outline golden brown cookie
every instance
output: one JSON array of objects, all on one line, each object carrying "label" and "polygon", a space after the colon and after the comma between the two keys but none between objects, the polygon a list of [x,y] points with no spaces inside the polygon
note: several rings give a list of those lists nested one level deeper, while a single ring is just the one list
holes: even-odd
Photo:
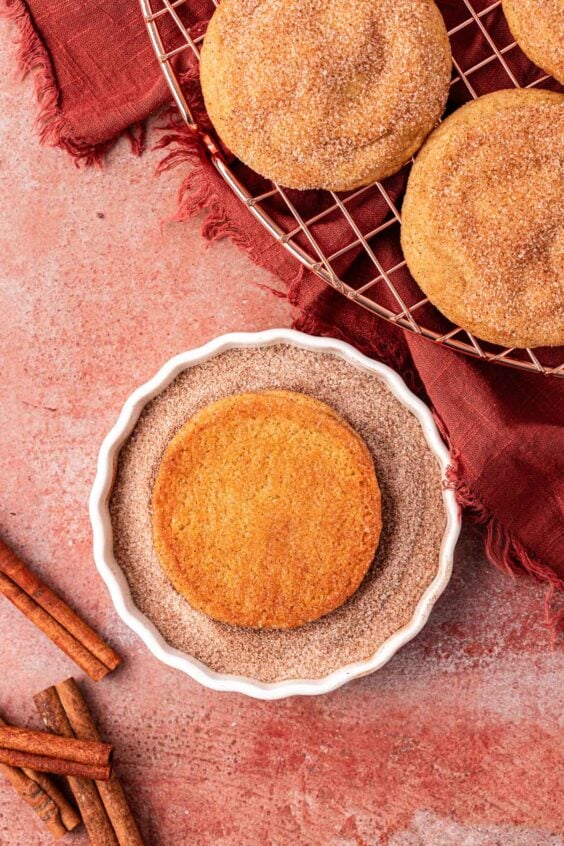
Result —
[{"label": "golden brown cookie", "polygon": [[502,0],[502,7],[508,22],[511,32],[523,51],[533,62],[564,84],[564,0]]},{"label": "golden brown cookie", "polygon": [[411,158],[440,117],[446,104],[451,74],[451,50],[442,16],[432,0],[222,0],[209,23],[201,55],[201,81],[207,111],[221,139],[241,160],[262,175],[293,189],[323,188],[341,191],[364,185],[396,172]]},{"label": "golden brown cookie", "polygon": [[373,560],[381,531],[380,494],[372,459],[365,443],[337,413],[318,400],[288,391],[269,391],[231,396],[212,403],[189,420],[166,447],[155,483],[153,494],[153,538],[159,561],[176,589],[196,608],[220,621],[247,627],[292,628],[318,618],[340,606],[358,588]]},{"label": "golden brown cookie", "polygon": [[485,340],[512,347],[529,347],[564,344],[564,218],[562,202],[562,137],[564,129],[564,95],[548,91],[515,89],[488,94],[453,113],[429,138],[417,158],[410,175],[402,212],[402,247],[410,271],[430,300],[452,321]]}]

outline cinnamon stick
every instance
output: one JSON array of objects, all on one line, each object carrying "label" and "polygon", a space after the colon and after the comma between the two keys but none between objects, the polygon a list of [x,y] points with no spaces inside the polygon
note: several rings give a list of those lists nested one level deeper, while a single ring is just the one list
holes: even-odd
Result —
[{"label": "cinnamon stick", "polygon": [[7,598],[81,668],[94,680],[98,681],[121,664],[121,657],[53,591],[28,569],[0,538],[0,592]]},{"label": "cinnamon stick", "polygon": [[[114,771],[109,781],[97,783],[98,790],[120,846],[143,846],[143,841],[130,809],[121,784]],[[56,685],[58,695],[76,737],[86,740],[100,742],[101,738],[85,700],[77,684],[72,677]]]},{"label": "cinnamon stick", "polygon": [[[96,783],[88,779],[71,776],[68,779],[69,786],[75,798],[92,845],[93,846],[120,846],[99,794]],[[75,737],[73,730],[55,687],[51,687],[34,696],[35,704],[47,728],[51,731],[68,738]]]},{"label": "cinnamon stick", "polygon": [[[40,819],[44,822],[54,839],[58,839],[78,826],[82,820],[65,796],[48,776],[27,768],[21,769],[4,764],[0,764],[0,770],[11,784],[19,795],[36,813]],[[0,726],[6,726],[5,722],[0,717]]]},{"label": "cinnamon stick", "polygon": [[38,786],[39,790],[43,791],[54,803],[58,810],[60,818],[66,830],[71,831],[82,823],[80,815],[68,799],[51,778],[47,774],[38,772],[24,767],[21,772]]},{"label": "cinnamon stick", "polygon": [[26,767],[39,771],[62,775],[72,775],[101,780],[109,780],[111,772],[112,747],[107,744],[89,742],[72,738],[61,737],[50,733],[40,732],[25,728],[9,726],[0,726],[0,762],[15,767]]},{"label": "cinnamon stick", "polygon": [[66,834],[68,830],[61,819],[59,809],[50,797],[41,789],[37,783],[26,775],[22,769],[0,764],[0,772],[4,774],[19,795],[37,814],[42,821],[46,824],[54,839],[58,839]]},{"label": "cinnamon stick", "polygon": [[55,775],[70,776],[76,776],[103,781],[109,780],[111,773],[111,765],[86,764],[61,758],[46,756],[10,749],[0,748],[0,763],[15,767],[28,768]]},{"label": "cinnamon stick", "polygon": [[0,726],[0,749],[12,750],[89,765],[108,766],[111,762],[113,747],[109,744],[87,740],[60,736],[47,732],[12,726]]}]

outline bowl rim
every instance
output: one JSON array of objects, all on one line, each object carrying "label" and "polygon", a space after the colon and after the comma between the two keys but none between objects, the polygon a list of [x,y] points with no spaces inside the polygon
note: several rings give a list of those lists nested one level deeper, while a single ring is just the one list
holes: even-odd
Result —
[{"label": "bowl rim", "polygon": [[[461,527],[461,514],[453,492],[445,486],[450,457],[429,408],[409,390],[401,377],[388,366],[367,357],[347,343],[335,339],[308,335],[291,329],[280,328],[257,332],[235,332],[218,336],[205,344],[176,355],[164,364],[154,376],[131,393],[123,406],[116,422],[105,437],[99,450],[96,475],[89,499],[89,511],[93,535],[93,551],[96,567],[107,587],[116,611],[125,624],[137,634],[155,657],[165,664],[180,670],[202,685],[217,691],[242,693],[257,699],[272,700],[298,695],[318,695],[331,692],[349,681],[380,669],[394,654],[423,628],[434,605],[450,580],[454,551]],[[441,469],[446,525],[440,549],[436,575],[419,600],[409,623],[390,636],[370,658],[344,666],[319,679],[289,679],[279,682],[267,683],[248,677],[219,673],[192,656],[169,645],[155,626],[135,605],[126,579],[113,554],[113,532],[109,510],[109,500],[115,476],[119,451],[133,430],[144,407],[183,371],[231,349],[277,345],[286,344],[310,351],[336,354],[353,366],[370,372],[380,379],[400,402],[410,410],[419,421],[425,438]]]}]

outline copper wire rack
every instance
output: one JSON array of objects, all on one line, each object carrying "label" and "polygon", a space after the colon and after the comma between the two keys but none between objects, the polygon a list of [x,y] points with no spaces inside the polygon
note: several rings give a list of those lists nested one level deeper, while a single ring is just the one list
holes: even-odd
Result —
[{"label": "copper wire rack", "polygon": [[[409,274],[399,243],[401,198],[409,165],[398,175],[351,192],[296,192],[257,176],[226,157],[212,131],[198,125],[182,73],[190,53],[198,59],[206,26],[219,0],[139,0],[153,48],[184,122],[201,136],[213,165],[247,210],[256,217],[274,239],[298,261],[348,299],[384,319],[434,342],[475,358],[549,376],[564,377],[564,348],[519,349],[502,347],[483,342],[463,328],[448,322],[431,304]],[[453,75],[447,111],[492,90],[513,87],[558,87],[554,80],[526,60],[505,24],[500,0],[491,3],[486,0],[439,0],[447,25],[453,56]],[[368,199],[384,212],[368,231],[355,215],[360,201],[365,209]],[[323,227],[338,220],[342,243],[334,244],[335,225],[330,250],[323,241]],[[364,276],[356,274],[357,260],[347,265],[347,258],[360,252],[364,260]],[[469,65],[466,55],[469,36],[473,39],[472,55],[478,60]],[[366,279],[366,267],[371,268]]]}]

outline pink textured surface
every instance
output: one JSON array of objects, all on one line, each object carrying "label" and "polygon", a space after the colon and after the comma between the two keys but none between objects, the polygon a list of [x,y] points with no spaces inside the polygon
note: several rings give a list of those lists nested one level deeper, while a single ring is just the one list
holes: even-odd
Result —
[{"label": "pink textured surface", "polygon": [[[239,696],[214,694],[154,660],[117,617],[92,563],[87,505],[98,446],[130,390],[148,378],[171,355],[224,331],[290,324],[287,304],[251,284],[272,282],[226,241],[208,248],[198,234],[198,224],[158,226],[174,209],[175,174],[154,180],[155,154],[135,160],[120,143],[104,171],[76,171],[63,153],[37,147],[33,133],[34,104],[30,85],[15,81],[10,49],[0,56],[3,87],[0,93],[0,358],[2,362],[0,392],[0,531],[36,569],[82,610],[125,656],[124,667],[101,683],[84,685],[106,736],[117,745],[118,768],[148,844],[214,846],[556,846],[564,844],[561,807],[562,661],[542,625],[542,592],[529,584],[511,581],[486,565],[475,533],[464,531],[451,583],[423,633],[380,672],[323,698],[260,703]],[[4,600],[0,599],[0,710],[13,721],[38,725],[30,697],[38,690],[78,671]],[[16,802],[8,785],[0,781],[0,846],[26,846],[51,842],[30,810]],[[82,846],[87,838],[79,832],[64,841]],[[0,38],[7,43],[9,27],[0,23]]]}]

